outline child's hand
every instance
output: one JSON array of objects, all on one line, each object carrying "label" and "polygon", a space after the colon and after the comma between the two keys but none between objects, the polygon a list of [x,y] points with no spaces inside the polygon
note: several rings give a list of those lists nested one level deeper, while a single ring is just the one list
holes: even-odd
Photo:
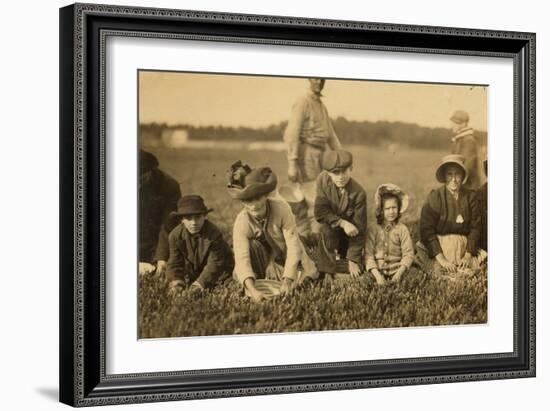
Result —
[{"label": "child's hand", "polygon": [[204,287],[197,281],[194,281],[189,288],[190,293],[195,294],[195,295],[200,294],[204,291]]},{"label": "child's hand", "polygon": [[174,280],[169,283],[169,293],[172,297],[177,296],[181,294],[185,288],[185,284],[183,281],[179,280]]},{"label": "child's hand", "polygon": [[340,223],[340,227],[345,231],[346,235],[350,237],[354,237],[358,235],[359,231],[356,226],[351,223],[347,221],[342,219]]},{"label": "child's hand", "polygon": [[372,269],[371,272],[375,278],[376,281],[378,285],[385,285],[386,283],[386,281],[384,277],[379,271],[378,269]]},{"label": "child's hand", "polygon": [[358,279],[361,273],[361,267],[356,263],[350,260],[348,264],[349,268],[349,271],[352,279]]},{"label": "child's hand", "polygon": [[392,282],[396,283],[400,282],[401,279],[406,269],[404,266],[401,266],[398,270],[393,276],[392,278]]},{"label": "child's hand", "polygon": [[155,271],[155,266],[149,263],[143,262],[139,262],[139,273],[141,276],[150,274],[151,273]]},{"label": "child's hand", "polygon": [[267,300],[267,296],[260,291],[255,287],[254,280],[253,278],[247,278],[244,282],[244,286],[248,292],[248,293],[250,297],[254,302],[258,303],[264,300]]},{"label": "child's hand", "polygon": [[291,291],[293,280],[289,278],[284,278],[281,286],[280,291],[281,294],[285,294]]},{"label": "child's hand", "polygon": [[266,295],[254,287],[255,288],[249,289],[248,289],[250,297],[255,303],[259,303],[263,301],[263,300],[267,300],[267,299]]},{"label": "child's hand", "polygon": [[160,277],[163,276],[166,270],[167,264],[167,262],[162,260],[158,260],[157,263],[156,271],[156,275]]}]

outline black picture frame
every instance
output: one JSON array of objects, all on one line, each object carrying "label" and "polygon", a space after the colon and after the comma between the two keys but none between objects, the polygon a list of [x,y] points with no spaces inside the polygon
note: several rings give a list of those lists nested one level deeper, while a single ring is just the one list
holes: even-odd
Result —
[{"label": "black picture frame", "polygon": [[[60,401],[73,406],[83,406],[313,391],[528,377],[535,377],[535,34],[531,33],[298,18],[84,4],[75,4],[60,9],[60,366]],[[225,369],[202,371],[184,370],[126,375],[106,375],[105,370],[105,301],[104,297],[105,255],[105,121],[104,88],[105,38],[111,35],[174,38],[190,37],[235,42],[350,48],[511,58],[514,67],[514,352],[461,356],[364,361]]]}]

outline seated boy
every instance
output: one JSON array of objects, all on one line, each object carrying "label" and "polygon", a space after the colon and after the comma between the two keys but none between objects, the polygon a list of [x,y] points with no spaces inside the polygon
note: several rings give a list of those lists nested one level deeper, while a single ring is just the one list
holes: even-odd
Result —
[{"label": "seated boy", "polygon": [[320,232],[326,241],[326,248],[331,252],[336,251],[341,259],[347,259],[347,270],[353,278],[357,278],[363,270],[366,235],[366,194],[364,190],[351,176],[353,159],[351,153],[342,150],[324,152],[322,160],[323,171],[318,177],[316,182],[317,188],[314,210],[316,220],[321,224]]},{"label": "seated boy", "polygon": [[171,231],[168,238],[169,248],[169,255],[166,274],[167,278],[170,282],[170,291],[176,294],[189,286],[192,291],[204,290],[230,277],[234,266],[233,256],[230,248],[223,238],[221,231],[212,223],[207,220],[207,214],[213,210],[207,208],[202,198],[197,195],[188,195],[182,197],[178,202],[177,212],[171,214],[181,218],[181,223]]},{"label": "seated boy", "polygon": [[304,252],[298,237],[294,217],[288,205],[283,201],[267,197],[277,187],[277,177],[268,166],[253,169],[239,161],[232,165],[229,174],[228,190],[231,197],[241,202],[243,208],[236,218],[233,230],[233,245],[235,256],[235,266],[234,277],[242,284],[253,301],[258,302],[268,298],[256,285],[256,279],[269,279],[281,282],[280,291],[283,294],[289,291],[298,277],[298,268],[300,261],[304,270],[302,275],[316,278],[318,274],[314,264]]}]

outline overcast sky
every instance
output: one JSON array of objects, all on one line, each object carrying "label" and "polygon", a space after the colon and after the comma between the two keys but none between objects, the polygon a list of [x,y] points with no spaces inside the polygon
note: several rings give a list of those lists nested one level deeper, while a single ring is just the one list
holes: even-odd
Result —
[{"label": "overcast sky", "polygon": [[[271,77],[141,71],[140,76],[140,86],[139,114],[141,123],[191,124],[197,126],[213,125],[262,127],[288,120],[291,107],[297,97],[304,94],[308,88],[308,80],[301,78]],[[470,114],[470,125],[478,130],[487,131],[487,96],[488,88],[480,86],[385,82],[358,80],[327,80],[323,93],[323,100],[332,118],[343,116],[350,120],[387,121],[399,121],[431,127],[449,127],[449,118],[455,110],[462,109]]]}]

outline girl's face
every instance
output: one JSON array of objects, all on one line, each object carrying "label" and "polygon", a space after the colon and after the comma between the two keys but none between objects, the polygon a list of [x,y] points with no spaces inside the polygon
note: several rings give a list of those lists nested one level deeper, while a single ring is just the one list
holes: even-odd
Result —
[{"label": "girl's face", "polygon": [[336,170],[328,173],[332,181],[338,188],[342,188],[346,186],[348,183],[351,177],[351,172],[352,168],[351,166],[347,168],[342,170]]},{"label": "girl's face", "polygon": [[199,232],[202,228],[206,220],[206,214],[198,214],[196,215],[187,215],[182,217],[182,222],[185,227],[191,234],[195,234]]},{"label": "girl's face", "polygon": [[249,200],[240,200],[246,210],[254,217],[264,217],[266,210],[266,206],[268,195],[263,195],[260,197],[255,199]]},{"label": "girl's face", "polygon": [[393,197],[389,198],[384,201],[383,209],[383,213],[384,219],[387,222],[394,222],[397,218],[399,215],[399,208],[397,199]]},{"label": "girl's face", "polygon": [[459,166],[453,165],[449,165],[451,166],[446,167],[445,174],[445,183],[448,189],[452,192],[456,192],[461,186],[464,179],[464,172]]}]

